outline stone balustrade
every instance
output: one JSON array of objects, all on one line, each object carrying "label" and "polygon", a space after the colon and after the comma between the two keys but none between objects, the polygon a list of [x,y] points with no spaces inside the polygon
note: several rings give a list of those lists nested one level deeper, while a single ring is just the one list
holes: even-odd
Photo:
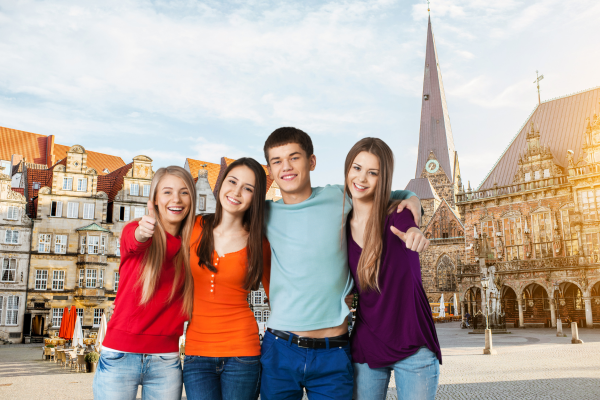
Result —
[{"label": "stone balustrade", "polygon": [[529,191],[543,188],[547,188],[568,183],[568,180],[566,176],[559,176],[557,177],[540,179],[531,181],[513,184],[505,186],[495,186],[492,188],[481,190],[463,192],[459,192],[456,197],[457,199],[457,203],[462,203],[475,201],[502,196],[514,195]]}]

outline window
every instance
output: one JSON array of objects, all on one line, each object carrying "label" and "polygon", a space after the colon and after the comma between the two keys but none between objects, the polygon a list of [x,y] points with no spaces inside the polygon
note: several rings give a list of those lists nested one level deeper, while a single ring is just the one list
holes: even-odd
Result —
[{"label": "window", "polygon": [[17,220],[19,215],[18,208],[19,207],[14,206],[10,206],[8,207],[7,216],[7,220]]},{"label": "window", "polygon": [[540,174],[541,175],[539,170],[537,171],[535,171],[535,180],[541,179],[541,178]]},{"label": "window", "polygon": [[88,250],[88,254],[98,254],[99,244],[99,237],[97,236],[89,236],[87,240],[88,240],[88,246],[87,244]]},{"label": "window", "polygon": [[120,276],[119,272],[115,272],[114,275],[114,291],[117,292],[118,288],[119,280]]},{"label": "window", "polygon": [[136,184],[132,183],[131,185],[130,183],[130,195],[135,196],[139,196],[139,184]]},{"label": "window", "polygon": [[78,218],[78,205],[80,204],[73,202],[68,202],[67,218]]},{"label": "window", "polygon": [[263,322],[267,323],[270,316],[270,312],[269,310],[265,310],[263,313]]},{"label": "window", "polygon": [[52,286],[52,290],[64,290],[65,271],[61,270],[54,270],[53,273]]},{"label": "window", "polygon": [[5,237],[5,243],[8,244],[18,244],[19,242],[19,231],[17,230],[6,230]]},{"label": "window", "polygon": [[549,178],[550,176],[550,169],[544,169],[543,174],[544,172],[544,178]]},{"label": "window", "polygon": [[484,232],[487,236],[489,245],[493,250],[495,246],[494,230],[493,223],[493,221],[492,220],[482,221],[481,225],[482,235]]},{"label": "window", "polygon": [[63,190],[72,190],[72,186],[73,178],[63,178]]},{"label": "window", "polygon": [[78,179],[77,186],[77,191],[87,191],[87,179]]},{"label": "window", "polygon": [[87,269],[86,272],[87,277],[86,280],[86,287],[89,288],[95,288],[97,283],[97,270],[93,269]]},{"label": "window", "polygon": [[80,269],[79,271],[79,275],[78,286],[81,288],[85,287],[84,286],[85,275],[85,271],[84,269]]},{"label": "window", "polygon": [[506,253],[506,260],[509,261],[521,259],[523,258],[521,217],[511,217],[502,219],[504,241]]},{"label": "window", "polygon": [[56,201],[52,201],[51,204],[51,209],[50,216],[53,217],[62,217],[62,202]]},{"label": "window", "polygon": [[277,197],[281,197],[281,193],[280,189],[275,189],[275,196]]},{"label": "window", "polygon": [[258,290],[253,292],[253,304],[256,305],[261,305],[263,304],[262,299],[262,292]]},{"label": "window", "polygon": [[101,288],[103,287],[104,271],[105,270],[101,269],[99,271],[98,285],[97,287]]},{"label": "window", "polygon": [[84,313],[84,309],[80,308],[76,308],[76,315],[83,320]]},{"label": "window", "polygon": [[150,189],[151,185],[147,184],[146,183],[143,187],[143,196],[145,197],[149,197],[150,193]]},{"label": "window", "polygon": [[85,254],[86,240],[86,236],[81,236],[80,243],[80,254]]},{"label": "window", "polygon": [[2,318],[3,302],[4,299],[3,296],[0,296],[0,323],[1,325]]},{"label": "window", "polygon": [[130,209],[129,207],[121,206],[119,209],[119,221],[129,221],[130,215]]},{"label": "window", "polygon": [[206,209],[206,195],[199,195],[198,198],[198,210],[201,211],[205,211]]},{"label": "window", "polygon": [[551,257],[552,255],[552,226],[549,212],[543,212],[532,215],[533,241],[536,257],[536,258]]},{"label": "window", "polygon": [[19,296],[10,296],[9,294],[7,301],[6,322],[5,320],[6,325],[17,325],[18,317]]},{"label": "window", "polygon": [[48,271],[46,270],[36,270],[35,283],[35,290],[45,290],[47,289],[47,285]]},{"label": "window", "polygon": [[94,310],[94,315],[93,326],[96,327],[100,326],[102,316],[104,313],[104,309],[96,308]]},{"label": "window", "polygon": [[64,254],[66,253],[67,245],[67,235],[55,235],[55,253],[60,254]]},{"label": "window", "polygon": [[60,327],[62,319],[63,313],[63,309],[61,308],[55,308],[53,309],[52,310],[52,326],[55,327]]},{"label": "window", "polygon": [[[11,166],[12,165],[11,161],[1,160],[0,163],[0,172],[1,174],[5,174],[10,176],[12,175]],[[1,317],[0,319],[1,321]]]},{"label": "window", "polygon": [[116,249],[115,254],[116,256],[120,256],[120,240],[118,237],[116,240]]},{"label": "window", "polygon": [[107,237],[103,235],[103,236],[100,237],[100,249],[99,247],[100,254],[104,255],[106,252],[106,245]]},{"label": "window", "polygon": [[455,291],[456,289],[455,269],[454,265],[452,261],[448,255],[443,255],[439,261],[437,266],[438,278],[438,289],[441,291]]},{"label": "window", "polygon": [[94,219],[94,211],[95,205],[90,203],[84,203],[83,215],[83,219]]},{"label": "window", "polygon": [[561,210],[561,215],[562,231],[564,243],[564,248],[566,256],[571,256],[579,254],[579,246],[578,242],[577,233],[575,229],[571,224],[571,220],[574,214],[574,210]]},{"label": "window", "polygon": [[255,318],[258,323],[262,323],[263,322],[262,319],[262,311],[255,311],[254,314]]},{"label": "window", "polygon": [[531,181],[531,173],[527,172],[526,174],[525,172],[525,181],[528,182],[526,181]]},{"label": "window", "polygon": [[49,234],[39,234],[38,252],[41,253],[48,253],[50,252],[51,240],[51,235]]},{"label": "window", "polygon": [[134,218],[140,218],[144,216],[145,214],[145,208],[143,207],[134,207]]},{"label": "window", "polygon": [[600,254],[600,233],[592,233],[590,234],[583,235],[584,245],[587,249],[588,255],[594,256],[597,261]]},{"label": "window", "polygon": [[596,190],[579,191],[578,196],[581,211],[583,215],[583,219],[586,221],[593,220],[598,220],[599,213],[600,209],[600,189],[594,189]]},{"label": "window", "polygon": [[2,269],[1,282],[15,282],[17,262],[17,260],[15,259],[4,258],[2,261]]}]

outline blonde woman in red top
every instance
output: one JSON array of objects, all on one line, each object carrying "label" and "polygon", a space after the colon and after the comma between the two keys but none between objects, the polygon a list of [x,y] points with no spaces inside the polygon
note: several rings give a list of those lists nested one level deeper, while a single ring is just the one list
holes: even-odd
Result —
[{"label": "blonde woman in red top", "polygon": [[194,283],[194,298],[193,313],[186,335],[186,356],[184,362],[183,378],[187,398],[191,400],[254,400],[258,398],[261,374],[259,333],[256,321],[247,301],[247,297],[251,290],[258,290],[261,279],[268,294],[268,280],[270,273],[270,247],[264,236],[264,211],[266,187],[266,175],[262,165],[250,158],[241,158],[229,165],[217,194],[217,205],[215,215],[197,216],[193,229],[190,259]]},{"label": "blonde woman in red top", "polygon": [[157,170],[152,181],[147,215],[128,224],[123,230],[121,240],[120,284],[115,303],[114,313],[109,323],[93,385],[95,400],[132,400],[136,398],[138,386],[142,385],[142,399],[180,400],[182,391],[182,374],[178,340],[183,333],[183,324],[191,317],[193,301],[193,280],[190,267],[188,246],[194,222],[195,188],[191,175],[181,167],[173,166]]}]

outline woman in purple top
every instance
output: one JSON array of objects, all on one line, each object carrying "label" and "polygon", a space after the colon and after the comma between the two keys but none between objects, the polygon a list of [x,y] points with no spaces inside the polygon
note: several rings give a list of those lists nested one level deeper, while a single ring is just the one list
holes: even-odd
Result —
[{"label": "woman in purple top", "polygon": [[429,304],[422,283],[418,252],[426,249],[429,243],[418,228],[408,210],[397,213],[394,206],[389,203],[393,171],[393,152],[381,139],[365,138],[355,144],[347,156],[345,166],[346,175],[345,184],[346,190],[353,202],[353,209],[348,219],[347,230],[349,264],[359,295],[359,302],[356,322],[350,339],[355,376],[354,400],[385,399],[392,370],[395,377],[398,399],[434,399],[438,384],[441,353]]}]

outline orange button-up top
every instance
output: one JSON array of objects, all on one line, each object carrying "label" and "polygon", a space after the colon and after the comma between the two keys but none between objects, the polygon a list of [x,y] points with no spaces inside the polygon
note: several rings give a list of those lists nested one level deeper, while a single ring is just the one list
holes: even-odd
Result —
[{"label": "orange button-up top", "polygon": [[[247,302],[249,291],[243,288],[247,266],[247,248],[220,256],[215,252],[213,257],[213,265],[218,269],[215,273],[204,267],[199,267],[199,258],[197,254],[197,248],[202,230],[200,226],[201,217],[197,216],[191,238],[190,263],[194,280],[194,294],[193,315],[187,329],[185,351],[187,355],[211,357],[257,356],[261,354],[257,322]],[[268,241],[264,238],[263,245],[264,266],[262,282],[268,297],[271,253]]]}]

